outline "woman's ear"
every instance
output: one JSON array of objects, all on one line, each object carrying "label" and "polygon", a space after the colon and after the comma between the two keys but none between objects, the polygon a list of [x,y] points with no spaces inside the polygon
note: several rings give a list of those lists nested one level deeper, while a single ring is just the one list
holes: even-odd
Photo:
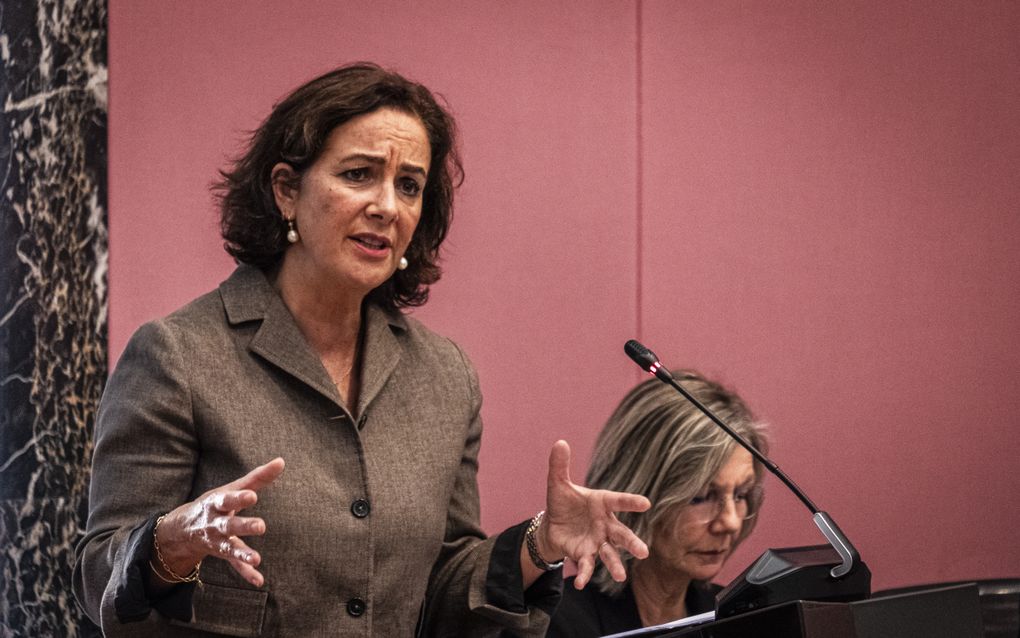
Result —
[{"label": "woman's ear", "polygon": [[285,162],[278,162],[271,171],[271,183],[275,202],[285,219],[293,219],[293,207],[299,188],[300,176],[291,165]]}]

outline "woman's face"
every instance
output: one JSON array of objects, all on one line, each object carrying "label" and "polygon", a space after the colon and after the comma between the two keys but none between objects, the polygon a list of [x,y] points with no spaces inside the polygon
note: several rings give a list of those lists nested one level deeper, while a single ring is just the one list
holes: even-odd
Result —
[{"label": "woman's face", "polygon": [[307,283],[317,282],[329,286],[344,284],[365,295],[392,276],[412,237],[421,215],[423,192],[430,166],[431,152],[425,127],[417,117],[391,108],[383,108],[348,120],[331,132],[319,157],[300,177],[299,187],[293,188],[287,181],[295,175],[290,165],[281,162],[273,168],[273,181],[277,204],[285,218],[295,220],[300,240],[288,248],[284,257],[285,267],[297,267]]},{"label": "woman's face", "polygon": [[737,447],[700,497],[713,495],[722,501],[722,507],[711,520],[705,520],[710,514],[698,513],[694,507],[681,507],[654,531],[648,560],[653,568],[694,580],[710,580],[718,574],[732,550],[744,522],[744,514],[740,509],[740,500],[756,484],[752,455],[743,448]]}]

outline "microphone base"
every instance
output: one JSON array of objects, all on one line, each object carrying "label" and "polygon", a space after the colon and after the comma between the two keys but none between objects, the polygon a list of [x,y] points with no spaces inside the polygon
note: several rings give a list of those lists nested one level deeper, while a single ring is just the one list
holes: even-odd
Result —
[{"label": "microphone base", "polygon": [[863,562],[858,559],[850,573],[837,579],[829,574],[834,567],[842,564],[842,558],[829,544],[768,550],[716,596],[716,617],[721,619],[742,613],[796,600],[828,602],[849,602],[869,598],[871,589],[871,572]]}]

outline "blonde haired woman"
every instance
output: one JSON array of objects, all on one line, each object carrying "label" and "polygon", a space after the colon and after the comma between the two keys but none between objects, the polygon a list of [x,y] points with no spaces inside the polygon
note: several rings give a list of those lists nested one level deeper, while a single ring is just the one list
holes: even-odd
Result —
[{"label": "blonde haired woman", "polygon": [[[627,582],[615,582],[603,566],[598,567],[592,581],[595,586],[578,591],[569,580],[547,636],[577,638],[598,636],[655,625],[711,610],[719,587],[711,583],[736,546],[752,532],[762,500],[763,466],[675,390],[652,378],[635,387],[621,402],[599,436],[587,480],[587,486],[646,495],[654,505],[644,513],[620,513],[618,518],[648,544],[650,556],[642,562],[624,553],[623,559],[628,575]],[[690,393],[764,454],[767,450],[766,434],[742,400],[733,392],[693,371],[675,372],[674,376]]]}]

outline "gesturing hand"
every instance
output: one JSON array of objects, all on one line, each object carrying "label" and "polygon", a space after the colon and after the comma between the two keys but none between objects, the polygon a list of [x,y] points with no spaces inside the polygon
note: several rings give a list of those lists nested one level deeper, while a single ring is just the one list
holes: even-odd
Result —
[{"label": "gesturing hand", "polygon": [[617,549],[626,550],[639,559],[647,557],[648,551],[646,544],[616,518],[614,512],[627,511],[641,512],[647,510],[651,504],[645,496],[602,490],[593,490],[573,483],[569,476],[570,448],[563,440],[555,442],[549,460],[546,515],[537,538],[543,556],[554,557],[566,556],[576,562],[578,571],[573,584],[581,590],[589,581],[593,573],[597,558],[601,558],[614,580],[623,582],[626,578],[626,573]]},{"label": "gesturing hand", "polygon": [[162,567],[168,566],[176,574],[186,574],[207,555],[229,561],[235,571],[256,587],[260,587],[265,580],[257,568],[261,561],[261,556],[238,537],[243,536],[257,536],[266,533],[266,524],[261,518],[237,516],[238,511],[254,506],[258,498],[256,492],[269,485],[284,471],[284,460],[278,458],[258,467],[239,479],[206,492],[192,502],[186,503],[166,514],[156,528],[156,535]]}]

